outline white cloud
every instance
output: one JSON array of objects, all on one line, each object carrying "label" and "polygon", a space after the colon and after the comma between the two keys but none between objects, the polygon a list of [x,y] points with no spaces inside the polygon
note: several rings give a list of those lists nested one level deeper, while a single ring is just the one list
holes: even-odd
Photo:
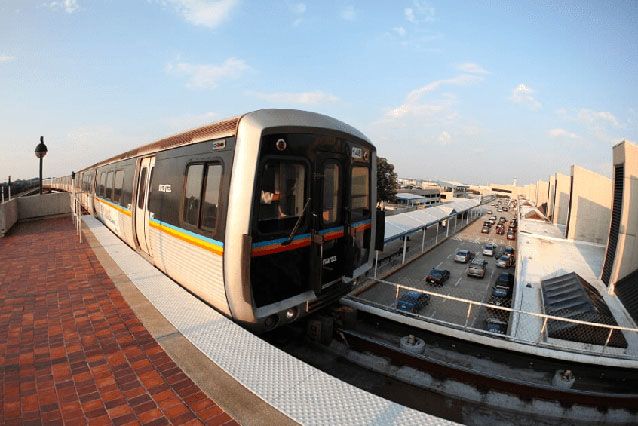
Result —
[{"label": "white cloud", "polygon": [[166,71],[171,74],[183,75],[189,78],[188,87],[193,88],[213,89],[218,86],[220,80],[230,78],[237,78],[241,76],[245,70],[249,68],[247,64],[243,60],[231,57],[219,65],[207,64],[195,64],[180,62],[175,64],[169,63],[166,67]]},{"label": "white cloud", "polygon": [[525,105],[531,109],[535,111],[540,109],[542,105],[534,96],[534,90],[526,84],[522,83],[513,88],[510,100],[516,103]]},{"label": "white cloud", "polygon": [[16,59],[15,58],[14,56],[6,55],[0,55],[0,63],[6,63],[11,62]]},{"label": "white cloud", "polygon": [[575,139],[579,139],[579,136],[574,133],[561,128],[555,128],[548,131],[548,135],[553,138],[560,138]]},{"label": "white cloud", "polygon": [[443,86],[463,86],[482,80],[477,76],[464,74],[452,78],[433,81],[424,86],[420,87],[409,92],[403,104],[386,112],[386,118],[397,119],[407,115],[429,115],[434,112],[440,111],[445,108],[441,103],[437,104],[420,104],[421,98],[428,94],[437,90]]},{"label": "white cloud", "polygon": [[189,114],[170,118],[166,121],[171,131],[182,131],[193,128],[199,127],[208,123],[218,120],[218,115],[213,112],[207,112],[200,114]]},{"label": "white cloud", "polygon": [[405,19],[409,22],[414,24],[418,24],[424,22],[432,22],[434,19],[435,11],[434,7],[430,6],[427,2],[419,0],[414,0],[411,7],[404,8],[404,13]]},{"label": "white cloud", "polygon": [[312,92],[273,92],[269,93],[259,92],[252,92],[248,93],[259,99],[274,103],[283,104],[295,104],[312,105],[328,103],[335,103],[339,98],[331,94],[319,91],[314,91]]},{"label": "white cloud", "polygon": [[399,37],[403,37],[406,35],[406,31],[404,27],[401,26],[393,28],[393,30]]},{"label": "white cloud", "polygon": [[218,26],[228,18],[232,10],[237,4],[239,0],[168,0],[187,22],[197,26],[203,26],[213,28]]},{"label": "white cloud", "polygon": [[478,74],[482,75],[489,74],[489,71],[488,71],[481,66],[475,63],[463,63],[459,65],[458,64],[457,68],[459,71],[472,74]]},{"label": "white cloud", "polygon": [[304,16],[307,9],[306,5],[303,3],[296,3],[289,6],[290,10],[295,17],[296,17],[293,22],[293,26],[297,27],[298,26],[303,22],[303,16]]},{"label": "white cloud", "polygon": [[60,9],[64,11],[69,14],[73,13],[79,9],[79,5],[77,0],[63,0],[59,1],[51,1],[45,5],[54,10]]},{"label": "white cloud", "polygon": [[356,11],[354,7],[355,6],[350,5],[348,6],[347,6],[343,9],[342,10],[340,15],[342,19],[350,21],[352,21],[356,19]]},{"label": "white cloud", "polygon": [[442,145],[447,145],[451,143],[451,136],[449,132],[445,131],[444,131],[439,135],[438,140]]},{"label": "white cloud", "polygon": [[581,108],[578,113],[577,117],[580,122],[594,127],[598,127],[608,125],[615,127],[619,127],[619,122],[615,116],[611,112],[603,111],[594,111],[590,109]]}]

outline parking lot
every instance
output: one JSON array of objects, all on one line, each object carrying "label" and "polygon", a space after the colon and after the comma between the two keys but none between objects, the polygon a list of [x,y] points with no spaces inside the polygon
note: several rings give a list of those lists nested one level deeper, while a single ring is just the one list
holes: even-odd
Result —
[{"label": "parking lot", "polygon": [[[496,254],[500,253],[507,246],[516,248],[516,241],[508,241],[505,234],[497,236],[493,226],[488,234],[481,233],[483,222],[493,215],[486,213],[483,216],[458,233],[436,247],[426,254],[384,279],[386,281],[459,298],[488,303],[493,285],[499,273],[504,272],[514,273],[514,268],[496,268],[496,257],[484,257],[487,261],[486,276],[482,279],[467,276],[468,264],[454,262],[454,255],[459,250],[466,249],[476,254],[477,257],[483,257],[482,250],[488,241],[497,245]],[[485,308],[473,308],[468,319],[468,303],[436,297],[431,297],[430,302],[417,313],[438,320],[461,325],[466,325],[483,329],[488,315]],[[396,286],[378,283],[358,296],[363,299],[390,306],[394,306],[397,297]],[[432,268],[443,269],[450,271],[450,278],[440,287],[425,282],[425,278]],[[506,229],[514,216],[513,212],[496,212],[497,206],[486,205],[483,210],[492,210],[497,219],[503,215],[507,220]],[[492,311],[489,316],[494,316]]]}]

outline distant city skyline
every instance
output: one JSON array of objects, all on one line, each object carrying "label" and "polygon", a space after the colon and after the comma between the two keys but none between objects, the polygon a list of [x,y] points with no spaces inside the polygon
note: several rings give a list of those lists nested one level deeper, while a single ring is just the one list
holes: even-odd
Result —
[{"label": "distant city skyline", "polygon": [[401,177],[436,176],[467,183],[531,183],[576,164],[608,176],[611,172],[612,146],[623,140],[638,141],[638,1],[499,2],[495,3],[411,0],[398,2],[332,0],[323,2],[222,0],[85,1],[81,0],[7,0],[0,5],[0,181],[37,176],[37,160],[33,152],[42,134],[50,151],[44,160],[44,176],[60,176],[159,138],[209,122],[261,108],[296,108],[325,113],[364,131]]}]

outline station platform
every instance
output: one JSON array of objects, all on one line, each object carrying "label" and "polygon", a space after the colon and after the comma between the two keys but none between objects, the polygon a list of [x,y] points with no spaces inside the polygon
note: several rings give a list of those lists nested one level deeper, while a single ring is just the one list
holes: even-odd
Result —
[{"label": "station platform", "polygon": [[0,424],[37,424],[49,422],[71,424],[196,424],[231,425],[239,424],[203,392],[171,358],[138,318],[108,275],[88,242],[80,244],[70,217],[61,217],[18,223],[0,243]]},{"label": "station platform", "polygon": [[19,223],[0,243],[0,331],[0,363],[6,366],[1,375],[3,395],[0,423],[16,423],[27,420],[110,423],[197,424],[449,424],[448,421],[396,404],[352,386],[306,364],[270,345],[223,316],[170,280],[120,240],[94,217],[83,217],[84,242],[80,244],[71,219],[67,217]]}]

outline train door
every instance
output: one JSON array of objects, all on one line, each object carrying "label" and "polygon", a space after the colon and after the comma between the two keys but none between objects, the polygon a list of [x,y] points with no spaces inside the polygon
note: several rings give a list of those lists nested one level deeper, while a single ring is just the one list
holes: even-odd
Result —
[{"label": "train door", "polygon": [[347,220],[346,212],[344,208],[346,165],[345,156],[335,153],[318,152],[315,167],[315,189],[313,207],[313,226],[311,270],[313,270],[313,288],[318,293],[335,283],[340,282],[345,272],[345,266],[348,261],[347,245],[345,232]]},{"label": "train door", "polygon": [[148,201],[150,190],[150,181],[155,161],[155,157],[147,157],[140,160],[140,171],[138,175],[138,179],[136,191],[135,218],[135,234],[139,247],[146,253],[150,255],[149,220]]}]

